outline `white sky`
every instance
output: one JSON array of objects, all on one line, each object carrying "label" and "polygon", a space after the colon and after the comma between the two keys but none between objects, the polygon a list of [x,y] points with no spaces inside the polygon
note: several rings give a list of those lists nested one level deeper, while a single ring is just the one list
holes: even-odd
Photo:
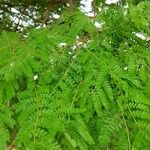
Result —
[{"label": "white sky", "polygon": [[93,0],[81,0],[80,4],[81,4],[80,8],[83,13],[84,11],[87,16],[91,16],[91,17],[95,15],[94,11],[92,9],[92,4]]},{"label": "white sky", "polygon": [[[95,14],[95,13],[92,9],[92,4],[93,0],[81,0],[80,3],[81,4],[80,8],[83,13],[84,11],[86,15],[90,17],[91,16],[92,18]],[[113,4],[118,2],[121,0],[106,0],[105,3],[108,4],[108,5],[113,3]]]},{"label": "white sky", "polygon": [[106,0],[105,3],[108,4],[116,3],[120,1],[121,0]]}]

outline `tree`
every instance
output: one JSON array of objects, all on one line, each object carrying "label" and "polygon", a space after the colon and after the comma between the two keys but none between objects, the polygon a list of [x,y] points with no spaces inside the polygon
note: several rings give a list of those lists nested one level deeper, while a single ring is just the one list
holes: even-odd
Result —
[{"label": "tree", "polygon": [[[86,16],[76,8],[72,11],[68,9],[64,9],[60,18],[54,23],[44,28],[30,30],[26,39],[14,32],[2,31],[0,35],[0,61],[0,133],[0,150],[16,148],[14,149],[44,150],[42,149],[51,150],[72,150],[76,149],[85,150],[95,150],[99,149],[122,150],[133,149],[138,150],[148,150],[150,146],[150,78],[150,45],[149,40],[150,28],[148,28],[150,24],[149,10],[150,6],[150,1],[143,1],[135,5],[132,3],[128,3],[128,8],[125,2],[114,5],[106,6],[106,4],[101,3],[101,10],[93,19]],[[95,22],[99,23],[99,27],[95,28]]]},{"label": "tree", "polygon": [[61,13],[67,3],[71,5],[77,5],[75,4],[79,1],[77,0],[41,0],[43,1],[35,0],[31,0],[27,1],[23,0],[1,0],[0,5],[0,25],[1,23],[0,28],[2,30],[20,31],[18,32],[25,30],[29,28],[37,27],[49,24],[54,20],[53,13]]}]

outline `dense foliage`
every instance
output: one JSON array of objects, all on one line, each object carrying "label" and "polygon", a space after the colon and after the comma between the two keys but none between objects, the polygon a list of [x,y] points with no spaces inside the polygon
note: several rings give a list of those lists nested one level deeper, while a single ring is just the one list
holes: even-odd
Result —
[{"label": "dense foliage", "polygon": [[[0,35],[0,99],[0,150],[12,149],[23,150],[98,150],[149,150],[150,146],[150,45],[149,41],[150,29],[150,2],[146,1],[135,5],[130,4],[128,8],[121,5],[114,5],[110,7],[102,6],[100,11],[95,18],[90,19],[78,10],[71,12],[66,10],[58,21],[47,28],[31,30],[27,38],[20,37],[17,33],[9,32],[2,32]],[[101,21],[102,27],[96,28],[93,23]],[[137,38],[136,33],[143,33],[144,39]]]}]

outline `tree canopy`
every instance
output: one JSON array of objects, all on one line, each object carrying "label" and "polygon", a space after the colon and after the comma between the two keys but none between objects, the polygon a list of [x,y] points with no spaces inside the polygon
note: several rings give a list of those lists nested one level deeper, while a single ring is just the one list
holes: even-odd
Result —
[{"label": "tree canopy", "polygon": [[[0,30],[5,30],[22,32],[26,30],[27,29],[46,26],[53,22],[56,18],[52,16],[56,13],[61,14],[66,6],[70,6],[70,10],[76,9],[79,5],[81,1],[85,1],[84,0],[78,1],[80,0],[41,0],[43,1],[37,0],[27,0],[29,1],[23,0],[1,0],[0,3]],[[105,0],[93,0],[93,10],[97,11],[98,7],[101,5],[106,6]],[[120,5],[125,5],[126,3],[134,5],[136,5],[143,0],[122,0],[117,3]]]},{"label": "tree canopy", "polygon": [[[63,8],[68,4],[72,5],[76,5],[78,1],[76,0],[41,0],[43,1],[35,0],[31,0],[27,1],[23,0],[1,0],[0,5],[0,16],[1,14],[0,21],[0,28],[3,29],[7,30],[20,31],[25,30],[25,28],[29,27],[33,28],[34,27],[46,25],[48,24],[54,19],[52,15],[54,13],[61,13]],[[59,7],[59,11],[58,9]]]},{"label": "tree canopy", "polygon": [[[119,1],[118,3],[108,5],[102,0],[97,0],[93,4],[94,17],[89,17],[79,10],[79,1],[60,1],[52,11],[48,12],[49,8],[48,5],[50,1],[39,1],[35,0],[26,2],[17,0],[5,1],[0,0],[2,4],[0,12],[2,14],[0,40],[0,116],[0,150],[105,150],[149,150],[150,146],[150,8],[150,1],[134,0]],[[12,26],[13,22],[10,16],[16,16],[12,12],[12,7],[19,10],[18,16],[22,10],[27,16],[32,12],[35,17],[34,8],[40,13],[37,23],[27,30],[27,36],[24,35],[25,26],[21,31],[17,25]],[[63,8],[60,12],[60,18],[51,23],[47,22],[45,27],[36,28],[45,18],[45,13],[50,14],[55,12],[59,13],[59,7]],[[75,3],[72,8],[70,2]],[[27,9],[31,11],[26,14]],[[29,17],[24,20],[28,21]],[[70,3],[69,7],[66,3]]]}]

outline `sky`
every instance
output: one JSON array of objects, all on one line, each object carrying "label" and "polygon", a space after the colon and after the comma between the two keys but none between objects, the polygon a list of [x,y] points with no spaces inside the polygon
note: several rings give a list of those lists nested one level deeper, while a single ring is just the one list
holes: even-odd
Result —
[{"label": "sky", "polygon": [[[80,5],[81,3],[80,9],[81,7],[81,10],[88,14],[88,16],[93,14],[92,8],[92,4],[93,0],[81,0]],[[119,2],[121,0],[106,0],[105,3],[109,5],[110,4]]]}]

